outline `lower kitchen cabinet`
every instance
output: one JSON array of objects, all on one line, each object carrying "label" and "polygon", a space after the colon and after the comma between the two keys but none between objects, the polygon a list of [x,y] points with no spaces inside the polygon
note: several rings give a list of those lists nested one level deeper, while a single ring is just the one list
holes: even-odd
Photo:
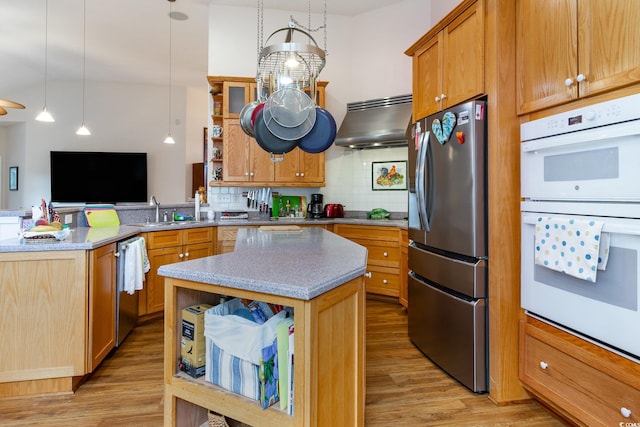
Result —
[{"label": "lower kitchen cabinet", "polygon": [[115,257],[116,243],[112,243],[89,252],[89,301],[88,322],[89,322],[87,371],[92,372],[116,345],[116,265]]},{"label": "lower kitchen cabinet", "polygon": [[400,248],[401,236],[401,230],[396,227],[338,224],[334,224],[334,233],[368,248],[367,270],[365,277],[366,292],[370,293],[394,297],[400,297],[401,279],[401,252]]},{"label": "lower kitchen cabinet", "polygon": [[80,250],[63,251],[31,251],[7,253],[0,253],[0,335],[2,342],[0,349],[0,398],[53,393],[69,393],[79,386],[76,380],[87,373],[88,301],[88,251]]},{"label": "lower kitchen cabinet", "polygon": [[520,323],[520,378],[525,388],[546,405],[575,424],[586,426],[640,425],[640,364],[586,341],[534,318],[529,317]]},{"label": "lower kitchen cabinet", "polygon": [[406,309],[408,308],[408,247],[409,241],[408,236],[408,232],[405,228],[405,230],[401,230],[401,240],[400,247],[401,253],[400,276],[400,288],[399,301],[402,306]]},{"label": "lower kitchen cabinet", "polygon": [[215,227],[201,227],[181,230],[174,230],[150,232],[143,235],[146,241],[147,252],[151,268],[146,275],[145,282],[139,296],[139,316],[162,312],[164,309],[164,279],[157,275],[157,269],[163,265],[214,255]]}]

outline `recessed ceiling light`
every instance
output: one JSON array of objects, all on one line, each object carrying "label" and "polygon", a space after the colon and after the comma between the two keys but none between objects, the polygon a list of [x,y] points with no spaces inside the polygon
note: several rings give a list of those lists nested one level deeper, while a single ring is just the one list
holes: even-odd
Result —
[{"label": "recessed ceiling light", "polygon": [[170,18],[171,18],[178,21],[183,21],[188,19],[188,15],[187,15],[184,13],[177,11],[173,11],[169,13]]}]

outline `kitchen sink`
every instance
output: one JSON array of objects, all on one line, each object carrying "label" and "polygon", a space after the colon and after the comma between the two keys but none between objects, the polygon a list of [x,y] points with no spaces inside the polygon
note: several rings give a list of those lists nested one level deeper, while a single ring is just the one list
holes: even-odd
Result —
[{"label": "kitchen sink", "polygon": [[125,225],[140,227],[153,227],[172,226],[187,225],[201,223],[204,221],[190,220],[185,220],[183,221],[178,221],[156,222],[148,222],[136,223],[122,224]]}]

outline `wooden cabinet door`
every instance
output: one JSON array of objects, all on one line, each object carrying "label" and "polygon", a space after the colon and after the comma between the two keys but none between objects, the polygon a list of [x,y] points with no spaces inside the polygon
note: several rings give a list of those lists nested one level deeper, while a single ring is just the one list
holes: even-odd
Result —
[{"label": "wooden cabinet door", "polygon": [[146,314],[158,312],[164,310],[164,278],[158,275],[157,271],[160,266],[178,262],[182,259],[180,257],[182,246],[176,247],[167,247],[148,250],[148,256],[151,267],[146,277],[146,282],[143,284],[146,289]]},{"label": "wooden cabinet door", "polygon": [[440,98],[442,86],[442,67],[441,48],[443,35],[440,33],[426,42],[413,56],[413,100],[412,109],[414,122],[440,110]]},{"label": "wooden cabinet door", "polygon": [[578,86],[574,84],[567,86],[564,81],[568,78],[575,79],[578,73],[578,52],[577,5],[576,0],[519,0],[517,4],[516,33],[516,74],[518,113],[522,114],[564,103],[577,98],[578,94]]},{"label": "wooden cabinet door", "polygon": [[595,94],[616,88],[638,83],[640,78],[640,3],[636,0],[578,0],[578,43],[579,73],[585,75],[585,80],[578,85],[580,97]]},{"label": "wooden cabinet door", "polygon": [[88,372],[92,372],[116,345],[116,266],[115,262],[116,242],[90,251],[89,286],[89,329],[88,352]]},{"label": "wooden cabinet door", "polygon": [[199,243],[187,245],[183,247],[182,256],[181,260],[186,261],[205,257],[213,255],[212,243]]},{"label": "wooden cabinet door", "polygon": [[484,14],[483,1],[478,1],[467,9],[443,30],[442,62],[443,67],[442,82],[443,87],[441,97],[442,109],[448,108],[479,95],[484,92]]},{"label": "wooden cabinet door", "polygon": [[223,181],[248,181],[249,171],[249,148],[250,138],[242,129],[238,119],[224,119],[223,147]]},{"label": "wooden cabinet door", "polygon": [[223,84],[223,95],[224,99],[223,104],[223,116],[226,118],[239,118],[239,114],[244,105],[250,102],[252,94],[250,88],[250,84],[245,82],[225,81]]},{"label": "wooden cabinet door", "polygon": [[297,148],[289,153],[285,154],[283,161],[275,163],[275,181],[285,183],[306,183],[311,184],[324,185],[325,175],[325,153],[312,154]]},{"label": "wooden cabinet door", "polygon": [[274,181],[274,163],[271,159],[271,154],[260,147],[254,138],[249,138],[250,168],[249,177],[249,181],[258,182],[263,182],[265,183]]}]

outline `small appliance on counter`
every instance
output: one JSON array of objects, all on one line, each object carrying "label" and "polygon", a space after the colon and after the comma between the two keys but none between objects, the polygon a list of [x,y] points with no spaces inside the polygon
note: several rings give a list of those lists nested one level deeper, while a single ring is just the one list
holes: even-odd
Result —
[{"label": "small appliance on counter", "polygon": [[307,217],[317,219],[323,217],[323,195],[318,193],[314,194],[311,194],[311,202],[307,206]]},{"label": "small appliance on counter", "polygon": [[344,206],[340,204],[327,204],[324,208],[324,216],[327,218],[340,218],[344,217]]}]

